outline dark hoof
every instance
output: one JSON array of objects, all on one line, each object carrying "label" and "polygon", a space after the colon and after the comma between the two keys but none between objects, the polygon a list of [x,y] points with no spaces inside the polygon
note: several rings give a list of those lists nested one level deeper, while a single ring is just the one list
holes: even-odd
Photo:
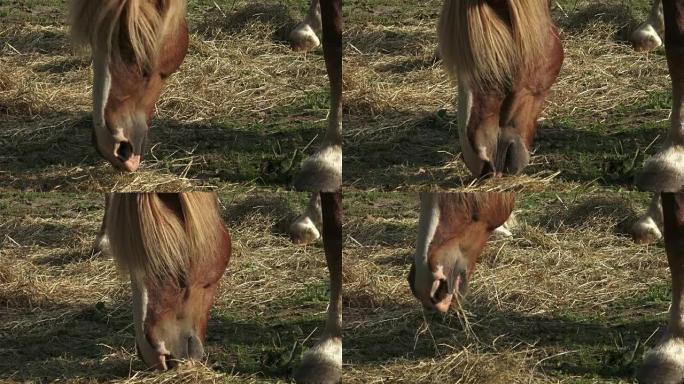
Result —
[{"label": "dark hoof", "polygon": [[299,367],[296,369],[294,377],[297,384],[334,384],[341,383],[341,370],[338,366],[328,359],[318,357],[319,355],[312,354],[307,356]]}]

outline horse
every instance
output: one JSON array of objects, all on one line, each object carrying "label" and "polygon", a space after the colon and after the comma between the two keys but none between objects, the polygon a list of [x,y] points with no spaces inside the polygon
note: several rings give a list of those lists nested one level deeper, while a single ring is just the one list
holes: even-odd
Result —
[{"label": "horse", "polygon": [[297,384],[332,384],[341,383],[342,367],[342,251],[343,247],[342,230],[342,196],[341,191],[335,192],[320,192],[320,198],[322,213],[322,235],[325,255],[330,277],[330,297],[327,312],[327,318],[322,336],[313,348],[309,349],[303,357],[300,366],[296,369],[294,377]]},{"label": "horse", "polygon": [[420,194],[420,210],[416,248],[408,278],[408,282],[412,293],[428,312],[447,312],[454,301],[460,301],[466,294],[469,280],[475,268],[476,262],[487,241],[494,231],[508,220],[512,213],[515,197],[513,193],[439,193],[431,192]]},{"label": "horse", "polygon": [[91,45],[94,77],[92,94],[93,144],[100,155],[118,169],[133,172],[139,168],[152,114],[166,79],[179,69],[187,53],[189,40],[185,16],[186,5],[184,0],[106,0],[102,1],[72,0],[70,4],[71,33],[77,43]]},{"label": "horse", "polygon": [[[129,275],[133,294],[133,312],[137,350],[144,363],[151,368],[161,370],[172,369],[180,359],[200,360],[204,353],[203,342],[210,310],[219,282],[227,267],[231,253],[231,238],[221,218],[216,193],[204,192],[158,194],[150,193],[125,194],[113,193],[105,196],[105,218],[96,242],[99,248],[112,254],[121,271]],[[316,345],[307,351],[295,373],[296,383],[336,383],[340,381],[342,369],[342,220],[341,192],[321,193],[323,245],[330,276],[331,294],[324,331]]]},{"label": "horse", "polygon": [[129,275],[132,290],[135,337],[138,353],[148,367],[163,370],[172,368],[182,359],[200,360],[204,353],[203,345],[209,314],[219,282],[225,271],[231,255],[231,238],[221,218],[216,193],[191,192],[187,193],[165,194],[143,193],[138,194],[118,193],[109,194],[106,198],[106,218],[105,235],[108,240],[108,248],[121,271]]},{"label": "horse", "polygon": [[458,83],[458,134],[463,160],[473,176],[478,177],[520,173],[529,162],[529,155],[537,125],[537,120],[543,108],[545,100],[560,71],[564,56],[563,50],[557,30],[551,18],[548,2],[539,0],[444,0],[438,25],[439,50],[445,70]]},{"label": "horse", "polygon": [[671,193],[665,192],[661,194],[665,244],[669,267],[671,272],[672,296],[670,310],[670,316],[666,331],[658,345],[647,352],[637,374],[637,378],[640,383],[680,383],[684,381],[684,282],[684,193]]},{"label": "horse", "polygon": [[300,24],[292,31],[293,47],[300,50],[311,49],[317,45],[316,29],[320,26],[323,36],[323,52],[331,91],[330,108],[325,135],[318,150],[303,162],[300,172],[294,182],[295,189],[312,192],[309,202],[304,212],[296,218],[290,227],[291,238],[297,243],[309,243],[319,238],[320,234],[317,228],[322,219],[319,192],[335,192],[341,190],[342,176],[342,59],[343,52],[342,39],[343,21],[341,0],[329,0],[325,1],[311,0],[308,14]]},{"label": "horse", "polygon": [[[139,168],[152,114],[166,79],[179,69],[187,53],[189,39],[186,18],[186,4],[184,0],[108,0],[104,1],[70,0],[71,29],[75,42],[90,45],[92,50],[94,75],[93,94],[93,142],[97,151],[116,168],[133,173]],[[327,129],[319,149],[303,162],[299,177],[294,183],[296,188],[313,192],[306,210],[292,223],[291,231],[293,240],[300,243],[308,243],[321,237],[317,227],[322,222],[318,191],[329,192],[338,190],[341,184],[342,170],[342,15],[340,0],[326,1],[319,5],[317,0],[312,0],[308,14],[292,33],[293,49],[311,49],[319,44],[316,31],[321,30],[323,34],[323,49],[331,90],[331,105]]]},{"label": "horse", "polygon": [[672,110],[670,120],[670,126],[664,146],[657,154],[647,160],[641,173],[637,176],[636,183],[639,189],[655,192],[648,209],[631,228],[632,235],[636,242],[647,243],[657,241],[662,237],[663,219],[660,192],[679,192],[684,186],[684,110],[684,5],[683,1],[663,0],[661,4],[655,3],[653,8],[663,19],[665,48],[672,85]]}]

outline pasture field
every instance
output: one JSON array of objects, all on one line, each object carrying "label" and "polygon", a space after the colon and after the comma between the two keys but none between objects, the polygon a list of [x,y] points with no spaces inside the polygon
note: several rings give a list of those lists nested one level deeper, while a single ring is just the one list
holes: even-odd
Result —
[{"label": "pasture field", "polygon": [[647,194],[614,192],[518,193],[516,201],[517,227],[509,239],[490,240],[469,283],[469,293],[461,308],[446,315],[424,315],[422,307],[411,294],[407,278],[415,245],[419,207],[417,193],[346,193],[344,274],[345,326],[344,352],[345,364],[343,383],[630,383],[645,350],[655,345],[666,325],[670,296],[669,273],[663,245],[635,245],[625,231],[648,203]]},{"label": "pasture field", "polygon": [[[648,54],[634,52],[626,39],[650,8],[650,0],[609,0],[603,1],[562,0],[551,1],[553,17],[559,28],[565,51],[563,68],[550,96],[536,137],[531,164],[520,178],[487,181],[480,189],[551,190],[562,191],[588,185],[604,189],[632,189],[633,179],[645,159],[656,151],[666,132],[671,102],[669,78],[663,48]],[[455,101],[456,89],[439,63],[435,63],[436,25],[442,1],[349,0],[345,2],[345,92],[346,144],[344,156],[344,183],[355,190],[411,190],[436,184],[443,188],[458,188],[469,185],[472,179],[461,159],[457,136]]]},{"label": "pasture field", "polygon": [[97,191],[102,190],[141,191],[176,190],[193,186],[211,186],[230,190],[236,186],[267,188],[289,184],[306,153],[313,152],[310,143],[324,130],[329,98],[328,82],[320,49],[307,54],[292,52],[287,39],[290,30],[300,20],[308,6],[308,0],[254,2],[243,0],[188,0],[188,15],[190,34],[189,53],[179,72],[170,78],[161,98],[152,124],[143,169],[135,174],[123,174],[112,169],[95,151],[91,144],[91,71],[89,50],[72,47],[66,24],[67,0],[8,0],[0,3],[0,190],[67,191]]},{"label": "pasture field", "polygon": [[224,218],[230,229],[233,241],[233,254],[227,272],[222,281],[209,324],[205,346],[209,357],[202,366],[163,373],[145,371],[145,366],[135,353],[130,287],[127,279],[119,276],[111,258],[99,254],[91,255],[91,247],[102,218],[104,202],[100,194],[38,193],[0,193],[0,323],[0,383],[45,383],[58,381],[64,383],[120,382],[127,383],[288,383],[293,363],[298,361],[303,349],[311,347],[322,331],[328,299],[328,276],[321,242],[307,246],[293,245],[283,227],[294,215],[298,206],[306,201],[306,195],[291,193],[221,194]]}]

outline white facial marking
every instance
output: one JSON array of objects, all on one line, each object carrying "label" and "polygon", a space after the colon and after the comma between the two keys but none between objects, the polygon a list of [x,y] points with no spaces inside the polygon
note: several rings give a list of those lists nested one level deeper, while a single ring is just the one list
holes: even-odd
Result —
[{"label": "white facial marking", "polygon": [[140,279],[136,278],[131,276],[133,299],[133,314],[135,323],[136,331],[138,331],[142,334],[144,334],[144,324],[147,313],[146,314],[148,303],[148,294],[147,289]]},{"label": "white facial marking", "polygon": [[109,93],[111,86],[111,75],[109,69],[109,65],[108,54],[100,51],[94,51],[93,56],[93,69],[94,73],[93,90],[93,120],[96,131],[102,131],[106,129],[105,115],[105,109],[108,99]]},{"label": "white facial marking", "polygon": [[478,175],[481,173],[482,163],[480,159],[468,137],[468,126],[471,115],[471,111],[473,104],[473,96],[464,79],[459,78],[458,83],[458,129],[459,141],[464,161],[466,165],[473,175]]},{"label": "white facial marking", "polygon": [[439,222],[440,214],[440,210],[438,204],[438,193],[421,193],[421,208],[418,226],[418,234],[416,250],[414,257],[416,264],[427,264],[427,255],[429,246],[433,238]]},{"label": "white facial marking", "polygon": [[438,202],[438,193],[421,193],[421,210],[419,218],[416,251],[414,255],[415,275],[415,279],[414,283],[416,288],[423,287],[431,283],[433,279],[432,272],[428,263],[428,250],[433,238],[439,222],[440,212]]},{"label": "white facial marking", "polygon": [[144,325],[147,313],[148,297],[148,293],[146,287],[142,283],[142,279],[131,274],[131,283],[133,298],[133,308],[134,326],[137,346],[144,362],[149,365],[160,365],[160,368],[167,369],[165,358],[159,355],[154,346],[150,345],[145,335]]}]

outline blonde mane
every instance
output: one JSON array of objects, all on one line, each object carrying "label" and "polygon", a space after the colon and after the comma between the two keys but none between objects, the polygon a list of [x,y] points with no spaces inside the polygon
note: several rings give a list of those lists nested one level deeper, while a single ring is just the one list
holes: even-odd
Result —
[{"label": "blonde mane", "polygon": [[[224,228],[219,212],[217,194],[206,192],[191,192],[168,195],[164,200],[158,194],[150,193],[131,194],[125,193],[110,194],[110,203],[105,224],[111,250],[121,270],[152,283],[172,278],[174,282],[184,282],[190,267],[220,255]],[[182,212],[181,216],[164,202],[170,198],[176,198]]]},{"label": "blonde mane", "polygon": [[113,61],[125,61],[122,52],[122,42],[129,45],[134,57],[135,63],[141,68],[148,70],[157,66],[157,57],[161,49],[161,44],[170,27],[178,24],[185,14],[186,6],[185,0],[71,0],[70,7],[70,18],[71,32],[75,41],[82,44],[89,44],[94,52],[101,54],[107,54]]},{"label": "blonde mane", "polygon": [[551,19],[547,0],[507,0],[507,11],[510,21],[504,20],[486,0],[445,0],[443,6],[438,26],[441,55],[447,72],[461,81],[466,81],[470,87],[476,90],[492,90],[501,91],[511,88],[519,71],[533,66],[543,60],[543,52],[548,36],[548,28]]},{"label": "blonde mane", "polygon": [[491,229],[501,226],[509,217],[514,207],[515,198],[515,194],[510,192],[479,192],[475,193],[443,193],[439,195],[439,202],[440,210],[446,212],[458,212],[467,218],[476,215],[481,219],[486,221]]}]

